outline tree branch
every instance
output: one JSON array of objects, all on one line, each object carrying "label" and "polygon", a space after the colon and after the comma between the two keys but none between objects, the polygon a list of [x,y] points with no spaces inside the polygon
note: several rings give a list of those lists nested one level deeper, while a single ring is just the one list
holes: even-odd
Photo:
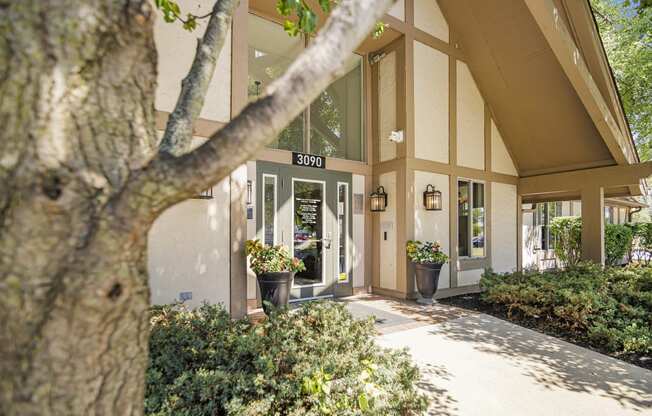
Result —
[{"label": "tree branch", "polygon": [[157,212],[217,183],[237,167],[249,160],[266,144],[271,141],[336,78],[341,74],[344,62],[369,33],[376,22],[395,0],[342,0],[332,13],[326,24],[315,39],[280,78],[271,83],[265,95],[255,102],[250,104],[236,117],[201,146],[189,153],[176,158],[168,154],[161,153],[144,169],[137,174],[133,181],[136,192],[149,199]]},{"label": "tree branch", "polygon": [[216,0],[203,37],[198,42],[196,53],[190,71],[183,80],[180,94],[174,110],[169,117],[161,144],[161,151],[177,156],[188,152],[192,139],[193,126],[203,107],[207,91],[213,76],[219,55],[223,47],[226,36],[230,27],[233,13],[239,4],[239,0]]}]

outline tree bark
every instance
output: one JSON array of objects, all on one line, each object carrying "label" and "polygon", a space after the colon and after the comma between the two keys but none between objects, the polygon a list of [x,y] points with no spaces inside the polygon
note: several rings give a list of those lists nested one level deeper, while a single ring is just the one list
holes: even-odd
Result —
[{"label": "tree bark", "polygon": [[202,110],[206,94],[214,73],[220,53],[230,27],[233,13],[239,4],[239,0],[217,0],[214,6],[204,34],[198,42],[197,50],[190,71],[183,81],[180,95],[174,109],[169,118],[161,145],[161,150],[176,156],[189,152],[192,139],[193,125]]},{"label": "tree bark", "polygon": [[[144,373],[147,365],[148,313],[149,297],[146,268],[147,233],[155,218],[169,206],[221,180],[277,134],[336,76],[343,61],[369,32],[374,23],[390,5],[392,0],[342,0],[324,29],[310,47],[262,99],[251,105],[203,146],[178,158],[159,148],[155,130],[154,101],[156,78],[156,53],[152,29],[155,13],[149,0],[0,0],[0,241],[0,415],[138,415],[143,413]],[[184,113],[193,123],[194,110]],[[202,81],[192,88],[208,88]],[[202,91],[190,91],[196,98]]]},{"label": "tree bark", "polygon": [[134,170],[144,167],[157,150],[153,101],[156,79],[156,53],[152,32],[154,11],[148,1],[22,0],[0,4],[0,235],[0,415],[44,415],[143,414],[143,377],[147,361],[148,293],[145,256],[148,224],[115,209]]}]

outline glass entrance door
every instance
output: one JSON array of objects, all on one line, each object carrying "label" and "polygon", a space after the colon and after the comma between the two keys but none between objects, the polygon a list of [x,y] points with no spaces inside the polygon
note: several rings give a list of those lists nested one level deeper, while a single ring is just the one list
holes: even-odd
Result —
[{"label": "glass entrance door", "polygon": [[302,260],[306,267],[305,271],[297,273],[294,280],[293,287],[298,288],[313,286],[324,285],[324,248],[330,249],[330,241],[324,238],[324,203],[325,181],[316,181],[296,178],[292,178],[293,226],[293,248],[294,256]]},{"label": "glass entrance door", "polygon": [[348,295],[352,293],[350,250],[351,231],[350,220],[351,216],[350,193],[351,174],[264,162],[257,162],[257,185],[257,195],[256,220],[258,237],[268,245],[272,242],[286,246],[294,256],[303,260],[307,270],[296,274],[292,286],[291,299],[295,300],[334,296]]}]

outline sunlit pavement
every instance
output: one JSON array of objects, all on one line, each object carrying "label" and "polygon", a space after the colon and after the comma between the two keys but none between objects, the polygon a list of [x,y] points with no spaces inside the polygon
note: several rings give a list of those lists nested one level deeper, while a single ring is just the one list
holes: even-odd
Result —
[{"label": "sunlit pavement", "polygon": [[652,415],[652,372],[586,349],[487,315],[440,304],[427,307],[408,302],[368,295],[344,300],[355,317],[375,316],[381,345],[394,348],[407,348],[421,369],[423,378],[420,387],[431,396],[430,415],[535,416],[581,415],[591,416]]}]

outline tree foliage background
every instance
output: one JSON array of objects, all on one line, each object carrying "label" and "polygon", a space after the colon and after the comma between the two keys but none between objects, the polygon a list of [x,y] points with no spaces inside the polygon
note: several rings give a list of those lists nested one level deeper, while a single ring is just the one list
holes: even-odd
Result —
[{"label": "tree foliage background", "polygon": [[610,64],[620,92],[621,98],[639,154],[642,160],[652,160],[652,0],[590,0]]}]

